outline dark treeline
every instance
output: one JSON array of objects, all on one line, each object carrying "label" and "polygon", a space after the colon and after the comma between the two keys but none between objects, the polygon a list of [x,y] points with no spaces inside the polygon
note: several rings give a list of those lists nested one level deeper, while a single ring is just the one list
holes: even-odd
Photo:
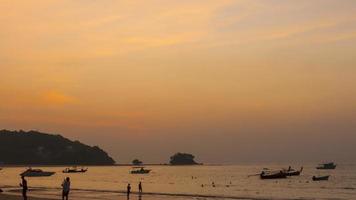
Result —
[{"label": "dark treeline", "polygon": [[179,152],[170,157],[170,164],[173,165],[194,165],[199,164],[193,159],[196,157],[191,154],[185,153],[181,153]]},{"label": "dark treeline", "polygon": [[16,131],[0,130],[0,164],[17,165],[112,165],[116,162],[104,151],[96,146],[91,147],[78,141],[72,141],[59,135],[52,135],[35,131]]}]

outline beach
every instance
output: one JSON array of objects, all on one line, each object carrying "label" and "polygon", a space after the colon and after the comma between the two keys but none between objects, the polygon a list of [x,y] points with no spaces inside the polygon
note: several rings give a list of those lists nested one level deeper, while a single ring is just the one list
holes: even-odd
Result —
[{"label": "beach", "polygon": [[[132,188],[131,200],[149,200],[172,199],[178,200],[197,199],[273,199],[286,199],[290,200],[301,199],[325,199],[336,198],[341,200],[356,199],[356,164],[339,164],[337,170],[317,170],[314,164],[303,164],[304,169],[300,176],[291,177],[275,180],[261,180],[259,176],[248,176],[258,173],[263,168],[279,169],[289,167],[284,164],[251,165],[187,166],[147,166],[146,168],[153,170],[148,174],[130,174],[131,166],[91,166],[86,173],[66,174],[62,173],[63,167],[38,167],[44,170],[56,172],[53,176],[45,177],[27,177],[29,188],[28,196],[32,197],[46,199],[61,199],[61,184],[64,178],[69,176],[71,180],[71,190],[70,195],[71,199],[79,200],[98,199],[109,200],[126,199],[126,187],[129,182]],[[6,199],[6,195],[20,195],[20,179],[19,174],[27,168],[24,167],[8,167],[0,171],[0,188],[4,190],[1,199]],[[326,181],[312,181],[313,175],[330,175],[330,179]],[[143,183],[143,194],[141,198],[137,195],[139,182]],[[293,168],[301,168],[300,164],[294,164]],[[18,197],[8,197],[18,199]]]},{"label": "beach", "polygon": [[[159,200],[163,199],[170,200],[177,200],[202,199],[209,199],[213,196],[197,195],[172,194],[156,193],[149,193],[151,192],[144,193],[140,193],[133,191],[128,197],[126,191],[109,191],[101,190],[79,189],[74,189],[70,191],[69,199],[82,200],[95,200],[99,199],[104,200]],[[46,200],[61,199],[61,188],[56,188],[34,187],[28,190],[27,195],[29,200]],[[21,200],[23,199],[20,188],[10,187],[5,187],[0,195],[0,200]],[[236,199],[235,197],[231,199]]]},{"label": "beach", "polygon": [[[22,197],[18,195],[1,194],[0,194],[0,200],[22,200]],[[39,198],[35,197],[31,197],[28,199],[35,200],[52,200],[48,198]]]},{"label": "beach", "polygon": [[[14,194],[0,194],[0,200],[21,200],[23,199],[22,196]],[[28,199],[31,200],[50,200],[61,199],[61,197],[57,196],[59,197],[37,197],[29,196]],[[143,199],[142,195],[140,199],[137,195],[132,195],[130,199],[137,200],[141,199],[150,200],[157,200],[161,198],[155,198],[151,196],[145,196]],[[127,200],[127,197],[124,195],[119,195],[114,199],[121,200]],[[73,197],[75,198],[69,198],[72,199],[78,200],[85,199],[89,199],[87,198]],[[100,199],[96,197],[94,198],[94,197],[92,199]],[[99,198],[102,199],[106,199],[104,198]],[[163,198],[166,199],[168,198]]]},{"label": "beach", "polygon": [[[80,200],[95,200],[99,199],[104,200],[128,200],[126,194],[122,193],[98,193],[94,194],[90,192],[84,192],[86,193],[78,192],[73,192],[75,193],[71,194],[69,199]],[[129,200],[159,200],[163,199],[170,200],[180,200],[195,199],[197,198],[185,196],[176,196],[156,195],[144,194],[140,195],[136,193],[137,194],[131,194]],[[36,192],[35,195],[28,195],[28,200],[54,200],[61,199],[61,196],[58,194],[51,194],[47,193],[44,191],[39,191],[41,192]],[[23,198],[20,193],[8,193],[4,192],[6,193],[0,193],[0,200],[22,200]]]}]

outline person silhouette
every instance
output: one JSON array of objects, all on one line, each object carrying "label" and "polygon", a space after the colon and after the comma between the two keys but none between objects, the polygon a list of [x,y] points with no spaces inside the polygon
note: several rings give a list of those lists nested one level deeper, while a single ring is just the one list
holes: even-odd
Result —
[{"label": "person silhouette", "polygon": [[20,188],[21,186],[22,188],[22,195],[24,200],[27,200],[27,192],[28,188],[27,181],[25,178],[26,177],[22,175],[21,178]]},{"label": "person silhouette", "polygon": [[70,188],[70,179],[68,176],[63,182],[61,186],[62,186],[62,200],[66,199],[67,200],[68,200],[69,196]]},{"label": "person silhouette", "polygon": [[127,197],[129,198],[131,191],[131,187],[130,182],[127,186]]},{"label": "person silhouette", "polygon": [[140,195],[143,191],[142,188],[142,182],[140,180],[138,187]]}]

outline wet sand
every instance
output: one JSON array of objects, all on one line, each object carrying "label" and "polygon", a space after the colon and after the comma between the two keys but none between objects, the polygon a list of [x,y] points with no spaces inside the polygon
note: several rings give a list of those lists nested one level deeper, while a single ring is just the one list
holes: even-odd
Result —
[{"label": "wet sand", "polygon": [[[111,194],[105,195],[101,194],[93,195],[92,194],[88,196],[88,194],[83,192],[84,193],[77,193],[70,196],[70,199],[79,200],[95,200],[99,199],[103,200],[159,200],[163,199],[174,200],[187,200],[192,199],[194,198],[184,197],[171,196],[153,195],[145,195],[131,194],[129,199],[128,199],[126,195],[122,194]],[[30,195],[28,195],[28,200],[56,200],[61,199],[61,196],[57,195],[49,194],[44,194],[38,193],[34,195],[36,196]],[[0,200],[21,200],[23,199],[20,193],[4,192],[6,193],[0,193]],[[41,195],[42,196],[37,196],[37,195]]]},{"label": "wet sand", "polygon": [[[22,200],[22,197],[18,195],[1,194],[0,194],[0,200]],[[28,200],[52,200],[54,199],[44,198],[28,197]]]},{"label": "wet sand", "polygon": [[[0,200],[21,200],[23,199],[22,196],[15,194],[0,194]],[[60,196],[56,197],[52,196],[47,198],[45,197],[38,197],[28,196],[28,200],[57,200],[62,198]],[[136,195],[132,195],[130,198],[130,200],[137,200],[142,199],[149,200],[158,200],[161,198],[159,197],[155,198],[153,197],[149,197],[147,196],[143,198],[138,198],[138,196]],[[108,199],[108,200],[112,199],[123,200],[127,200],[127,197],[124,195],[119,195],[115,197],[105,197],[107,198],[99,197],[98,199]],[[90,199],[96,199],[98,198],[93,197],[89,198],[84,197],[80,197],[76,196],[77,197],[70,197],[70,199],[79,200]]]}]

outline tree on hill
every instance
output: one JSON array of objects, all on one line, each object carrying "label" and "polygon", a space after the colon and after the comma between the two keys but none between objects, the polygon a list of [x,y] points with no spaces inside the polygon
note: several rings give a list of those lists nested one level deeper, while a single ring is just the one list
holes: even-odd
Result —
[{"label": "tree on hill", "polygon": [[32,131],[24,132],[26,131],[16,131],[0,130],[0,163],[6,164],[25,165],[112,165],[116,163],[106,152],[97,146],[92,147],[84,144],[78,141],[72,141],[59,135],[54,135]]},{"label": "tree on hill", "polygon": [[194,161],[195,156],[191,155],[193,154],[183,153],[179,153],[179,152],[170,157],[170,164],[173,165],[194,165],[198,164],[198,163]]},{"label": "tree on hill", "polygon": [[142,165],[143,163],[143,162],[137,159],[134,159],[132,162],[133,165]]}]

